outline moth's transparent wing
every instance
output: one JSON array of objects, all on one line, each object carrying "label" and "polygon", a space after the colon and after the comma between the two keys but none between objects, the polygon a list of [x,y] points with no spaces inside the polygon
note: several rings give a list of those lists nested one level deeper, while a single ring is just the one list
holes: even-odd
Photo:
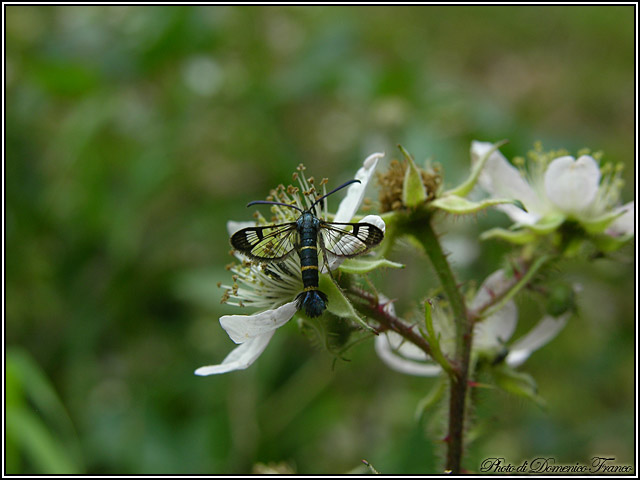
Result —
[{"label": "moth's transparent wing", "polygon": [[264,262],[271,262],[282,261],[294,251],[299,243],[298,233],[296,227],[296,222],[276,225],[249,227],[241,230],[233,234],[230,241],[233,248],[253,259]]},{"label": "moth's transparent wing", "polygon": [[369,223],[345,223],[321,222],[320,234],[323,248],[331,255],[344,258],[351,258],[363,254],[380,243],[384,236],[384,232],[376,226]]}]

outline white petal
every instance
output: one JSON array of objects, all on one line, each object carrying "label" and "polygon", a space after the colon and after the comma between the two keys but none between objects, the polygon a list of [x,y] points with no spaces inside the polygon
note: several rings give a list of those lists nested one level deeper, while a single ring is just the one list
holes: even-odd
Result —
[{"label": "white petal", "polygon": [[429,358],[426,353],[414,344],[406,341],[401,335],[393,331],[389,331],[385,333],[390,347],[399,355],[405,359],[421,361],[422,362],[429,360]]},{"label": "white petal", "polygon": [[556,336],[565,325],[570,315],[571,314],[567,313],[558,317],[545,316],[530,332],[513,344],[506,359],[508,365],[515,367],[523,363],[530,355],[534,351],[545,345]]},{"label": "white petal", "polygon": [[474,298],[468,306],[472,309],[477,309],[491,301],[496,294],[507,288],[512,279],[505,274],[504,270],[500,269],[489,275],[484,281]]},{"label": "white petal", "polygon": [[630,234],[630,235],[634,234],[635,226],[635,209],[634,200],[616,209],[619,212],[625,212],[613,222],[610,225],[607,229],[607,234],[614,236],[621,236]]},{"label": "white petal", "polygon": [[[325,262],[323,257],[322,260],[322,265],[320,268],[320,272],[324,274],[328,273],[330,269],[330,271],[334,271],[346,260],[342,257],[337,256],[326,250],[327,261]],[[324,258],[324,253],[323,256]]]},{"label": "white petal", "polygon": [[246,369],[263,353],[276,330],[273,330],[250,340],[237,347],[228,354],[221,364],[201,367],[194,372],[197,375],[204,376],[225,373],[232,371]]},{"label": "white petal", "polygon": [[386,225],[384,221],[380,216],[376,215],[368,215],[364,217],[357,223],[368,223],[373,225],[377,227],[382,230],[383,234],[385,231]]},{"label": "white petal", "polygon": [[246,228],[250,227],[254,227],[256,226],[256,222],[246,221],[242,222],[232,221],[228,221],[227,224],[227,229],[230,236],[231,236],[240,230]]},{"label": "white petal", "polygon": [[348,189],[345,197],[340,204],[334,219],[335,222],[349,222],[356,213],[362,202],[367,185],[372,177],[379,159],[383,157],[385,153],[374,153],[365,159],[362,166],[355,175],[355,179],[360,180],[361,183],[353,183]]},{"label": "white petal", "polygon": [[447,234],[441,238],[441,242],[444,249],[450,256],[451,260],[455,265],[463,267],[470,266],[472,262],[476,260],[479,254],[479,245],[476,239],[472,239],[467,236],[460,234]]},{"label": "white petal", "polygon": [[[517,323],[517,308],[513,301],[509,301],[496,313],[476,324],[474,331],[474,346],[479,349],[487,349],[504,344],[513,334]],[[486,278],[474,298],[468,306],[472,309],[478,309],[492,301],[495,296],[506,289],[512,280],[502,269],[494,272]]]},{"label": "white petal", "polygon": [[375,339],[375,349],[380,358],[391,368],[402,373],[419,376],[437,376],[441,371],[441,367],[436,364],[421,363],[406,359],[394,353],[388,339],[387,334],[380,334]]},{"label": "white petal", "polygon": [[571,156],[558,157],[549,164],[545,173],[544,183],[547,196],[560,210],[566,213],[577,213],[589,206],[596,196],[600,180],[600,171],[597,163],[591,156],[583,155],[577,161]]},{"label": "white petal", "polygon": [[[495,198],[508,198],[520,200],[529,213],[540,215],[544,213],[544,205],[531,187],[525,180],[518,169],[511,165],[508,161],[499,151],[495,151],[489,157],[478,179],[480,185]],[[471,152],[472,162],[475,163],[495,146],[488,142],[472,141]],[[513,208],[503,210],[515,221],[522,221],[512,216],[514,208],[522,212],[519,208],[512,206]]]},{"label": "white petal", "polygon": [[474,347],[480,350],[491,349],[498,346],[504,345],[512,336],[516,328],[518,311],[515,303],[511,300],[506,303],[499,311],[476,324],[474,331]]},{"label": "white petal", "polygon": [[289,321],[297,311],[296,302],[292,301],[279,307],[274,310],[268,310],[252,315],[227,315],[220,318],[220,324],[230,337],[236,343],[243,343],[267,333],[275,330]]},{"label": "white petal", "polygon": [[502,211],[510,217],[515,223],[526,226],[534,225],[541,217],[541,213],[528,212],[523,210],[515,205],[511,204],[502,204],[495,207],[495,208]]}]

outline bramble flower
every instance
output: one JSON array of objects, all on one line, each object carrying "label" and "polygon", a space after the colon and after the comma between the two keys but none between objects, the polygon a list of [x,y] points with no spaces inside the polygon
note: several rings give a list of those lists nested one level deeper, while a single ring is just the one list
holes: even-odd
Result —
[{"label": "bramble flower", "polygon": [[[624,182],[621,177],[622,165],[614,166],[607,164],[601,167],[593,156],[585,154],[576,158],[559,152],[543,153],[539,148],[529,155],[530,160],[525,171],[523,159],[519,160],[519,168],[510,164],[497,149],[490,154],[479,177],[479,185],[493,197],[511,198],[520,202],[522,207],[512,204],[503,204],[495,207],[507,214],[515,223],[516,230],[494,229],[484,233],[483,238],[498,237],[517,243],[527,243],[536,236],[551,233],[566,221],[573,221],[579,224],[586,233],[596,236],[609,235],[608,245],[614,248],[634,235],[634,202],[619,206],[621,188]],[[473,141],[471,148],[472,163],[476,163],[494,147],[491,143]]]},{"label": "bramble flower", "polygon": [[[234,342],[239,345],[218,365],[205,366],[196,370],[194,374],[203,376],[224,373],[248,368],[263,353],[276,330],[288,322],[297,312],[295,297],[303,290],[300,264],[297,256],[291,255],[282,262],[265,264],[253,262],[239,252],[234,252],[235,257],[241,262],[230,267],[233,274],[233,285],[221,285],[226,290],[222,301],[233,306],[258,308],[259,312],[249,315],[225,315],[220,318],[220,324]],[[358,210],[363,200],[366,187],[372,177],[378,161],[384,154],[376,153],[368,157],[354,177],[362,183],[352,183],[332,220],[336,222],[349,222]],[[273,199],[283,203],[295,204],[302,209],[308,209],[314,201],[312,195],[316,192],[313,178],[307,179],[303,173],[304,167],[300,166],[293,178],[299,181],[300,189],[292,187],[286,189],[281,185],[273,193]],[[260,215],[257,220],[258,225],[293,222],[297,219],[294,209],[273,205],[274,221],[269,223]],[[336,298],[338,288],[326,291],[330,300],[328,309],[340,316],[343,299]],[[245,227],[255,226],[257,222],[237,222],[230,221],[227,226],[230,235]],[[378,216],[368,215],[360,221],[375,224],[384,231],[384,221]],[[341,262],[334,258],[330,258],[328,269],[337,269]],[[323,217],[328,218],[326,203],[324,202]],[[328,287],[333,283],[324,281],[324,285]],[[319,184],[325,189],[326,180]],[[321,275],[321,288],[323,279],[329,275]],[[321,273],[328,273],[325,265]]]},{"label": "bramble flower", "polygon": [[[466,197],[476,183],[486,158],[481,159],[471,170],[467,179],[461,184],[449,190],[443,190],[443,177],[440,167],[428,161],[421,168],[403,147],[399,146],[404,158],[403,162],[392,160],[387,171],[377,176],[381,186],[380,197],[381,208],[382,212],[393,212],[384,218],[392,219],[394,212],[412,210],[424,205],[431,211],[441,210],[450,214],[459,215],[475,213],[489,207],[507,202],[512,203],[511,199],[490,198],[478,201],[472,201]],[[487,156],[492,152],[487,152]]]},{"label": "bramble flower", "polygon": [[[544,316],[532,330],[518,340],[508,345],[517,325],[518,310],[513,300],[509,300],[501,309],[476,324],[474,330],[473,352],[475,356],[486,355],[496,358],[508,348],[505,361],[508,366],[515,367],[520,365],[536,350],[545,345],[557,335],[564,326],[570,314],[566,313],[556,317]],[[438,376],[442,371],[441,366],[414,345],[405,341],[403,337],[391,330],[375,338],[375,349],[380,358],[391,368],[402,373],[419,376]],[[440,348],[449,358],[453,357],[455,346],[453,324],[442,309],[433,308],[433,325],[439,337]],[[472,310],[486,303],[507,280],[504,271],[498,270],[487,278],[468,307]]]}]

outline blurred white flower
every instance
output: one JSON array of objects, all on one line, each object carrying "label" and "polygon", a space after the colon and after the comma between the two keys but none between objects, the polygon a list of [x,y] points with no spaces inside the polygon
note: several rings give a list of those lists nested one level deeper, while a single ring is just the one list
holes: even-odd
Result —
[{"label": "blurred white flower", "polygon": [[[232,286],[222,285],[227,290],[222,300],[227,304],[246,307],[256,307],[263,310],[251,315],[225,315],[220,318],[220,324],[234,342],[240,345],[228,354],[221,364],[201,367],[194,374],[203,376],[224,373],[248,368],[264,351],[276,330],[288,322],[297,311],[295,298],[303,289],[300,267],[297,257],[291,255],[281,263],[260,264],[252,261],[236,251],[235,256],[241,262],[231,267],[234,282]],[[335,222],[348,222],[354,216],[363,200],[366,187],[372,177],[378,161],[384,154],[376,153],[368,156],[354,178],[362,183],[354,183],[348,188],[346,196],[342,201],[334,218]],[[278,192],[278,201],[285,203],[294,203],[305,210],[314,202],[307,197],[313,192],[312,185],[305,177],[301,169],[298,178],[302,192],[307,195],[301,195],[295,190],[284,191],[284,188]],[[275,214],[277,223],[285,223],[296,220],[294,210],[275,205],[272,210]],[[237,222],[230,221],[227,226],[230,235],[245,227],[256,226],[256,222]],[[384,229],[384,222],[379,216],[367,216],[363,220]],[[330,266],[332,270],[338,267],[339,263],[330,259]],[[266,224],[265,219],[260,219],[258,224]],[[326,202],[323,214],[327,215]]]},{"label": "blurred white flower", "polygon": [[[511,300],[495,313],[476,324],[474,330],[473,353],[478,354],[486,352],[496,355],[506,347],[508,351],[505,360],[510,367],[519,366],[536,350],[542,347],[555,337],[565,325],[570,313],[564,314],[556,318],[549,316],[544,316],[531,331],[513,343],[508,344],[516,328],[518,312],[515,303]],[[375,342],[376,351],[380,357],[390,368],[403,373],[419,376],[437,376],[442,372],[442,368],[418,347],[405,341],[403,337],[391,330],[376,337]],[[452,322],[441,309],[433,308],[432,313],[434,327],[440,339],[440,347],[445,355],[452,357],[454,353],[454,334]],[[487,278],[469,306],[471,310],[485,304],[508,280],[503,270],[498,270]]]},{"label": "blurred white flower", "polygon": [[[622,168],[606,165],[601,168],[592,156],[582,155],[577,159],[570,156],[562,156],[552,159],[545,154],[534,155],[527,164],[527,170],[521,170],[510,164],[497,149],[489,157],[480,175],[479,183],[492,197],[511,198],[520,202],[524,208],[511,204],[498,205],[496,208],[504,212],[519,226],[528,228],[538,233],[548,233],[554,230],[566,220],[574,220],[581,224],[588,233],[595,234],[605,232],[613,236],[634,235],[633,215],[634,202],[619,206],[621,188],[623,184],[620,173]],[[471,147],[472,163],[478,162],[493,147],[492,143],[473,141]]]}]

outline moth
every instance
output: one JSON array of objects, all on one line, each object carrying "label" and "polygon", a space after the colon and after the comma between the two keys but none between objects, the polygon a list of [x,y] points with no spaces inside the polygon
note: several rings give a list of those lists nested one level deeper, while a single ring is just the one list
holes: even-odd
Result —
[{"label": "moth", "polygon": [[318,246],[323,256],[324,263],[328,266],[330,257],[349,258],[361,255],[377,245],[382,241],[384,234],[380,228],[370,223],[340,223],[324,221],[317,216],[315,207],[327,197],[351,184],[361,182],[355,179],[347,182],[314,201],[306,211],[295,205],[271,201],[251,201],[246,207],[258,204],[277,205],[297,210],[301,214],[295,222],[245,228],[233,234],[230,241],[233,248],[252,259],[262,263],[280,263],[295,252],[299,258],[304,289],[296,296],[296,306],[298,310],[303,309],[309,317],[319,317],[327,307],[328,297],[319,288]]}]

